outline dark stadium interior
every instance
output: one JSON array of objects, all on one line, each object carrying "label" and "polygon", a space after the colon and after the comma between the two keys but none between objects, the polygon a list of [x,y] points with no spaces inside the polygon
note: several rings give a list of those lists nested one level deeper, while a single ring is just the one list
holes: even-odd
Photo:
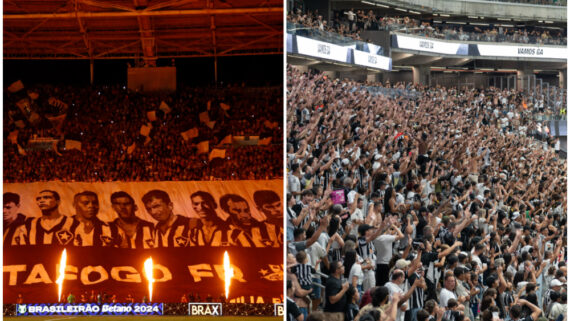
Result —
[{"label": "dark stadium interior", "polygon": [[[277,315],[282,298],[282,220],[281,195],[283,172],[283,10],[282,1],[192,0],[160,1],[135,0],[19,1],[3,1],[4,40],[3,63],[4,268],[10,270],[25,260],[37,270],[28,270],[36,280],[31,286],[15,275],[4,277],[4,316],[60,314],[107,314],[263,316]],[[194,315],[189,303],[201,303]],[[247,252],[258,259],[246,263]]]}]

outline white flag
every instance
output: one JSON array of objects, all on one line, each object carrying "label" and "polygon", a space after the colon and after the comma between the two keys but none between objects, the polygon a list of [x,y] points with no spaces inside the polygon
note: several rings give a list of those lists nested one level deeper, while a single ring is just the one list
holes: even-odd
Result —
[{"label": "white flag", "polygon": [[66,140],[65,143],[65,149],[68,150],[76,149],[80,151],[82,150],[81,142],[80,141],[72,140]]},{"label": "white flag", "polygon": [[159,108],[161,110],[166,114],[170,113],[171,112],[171,108],[163,101],[162,101]]},{"label": "white flag", "polygon": [[232,144],[232,135],[226,135],[228,136],[224,137],[220,143],[221,144]]},{"label": "white flag", "polygon": [[156,115],[156,111],[151,111],[147,112],[147,117],[149,121],[156,121],[157,119]]},{"label": "white flag", "polygon": [[133,153],[136,148],[136,142],[133,142],[133,144],[127,147],[127,154],[129,154],[129,155]]},{"label": "white flag", "polygon": [[21,155],[25,155],[23,156],[27,155],[26,151],[18,144],[18,146],[17,144],[18,152]]},{"label": "white flag", "polygon": [[199,133],[198,128],[192,128],[180,134],[185,141],[189,141],[188,140],[199,136]]},{"label": "white flag", "polygon": [[209,155],[209,159],[210,161],[214,158],[225,158],[226,152],[226,150],[224,149],[213,149],[210,153]]},{"label": "white flag", "polygon": [[151,128],[153,127],[146,125],[142,125],[140,130],[140,134],[143,136],[144,136],[148,137],[151,131]]},{"label": "white flag", "polygon": [[7,89],[9,92],[14,93],[19,91],[23,89],[24,87],[24,86],[21,80],[18,80],[10,85]]},{"label": "white flag", "polygon": [[209,141],[205,140],[207,141],[203,141],[199,143],[198,144],[197,146],[198,150],[198,154],[208,153],[209,151]]}]

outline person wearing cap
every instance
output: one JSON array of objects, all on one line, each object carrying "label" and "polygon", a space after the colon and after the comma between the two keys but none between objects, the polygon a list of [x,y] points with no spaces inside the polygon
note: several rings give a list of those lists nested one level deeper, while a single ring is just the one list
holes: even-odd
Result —
[{"label": "person wearing cap", "polygon": [[374,246],[372,242],[381,232],[381,228],[377,228],[374,232],[374,227],[367,224],[363,224],[358,227],[357,252],[362,260],[362,267],[364,275],[363,288],[363,292],[371,288],[376,285],[376,281],[374,271],[375,263],[376,259],[375,250]]},{"label": "person wearing cap", "polygon": [[[468,282],[469,275],[467,269],[463,267],[456,267],[454,270],[454,275],[457,281],[456,290],[457,297],[461,297],[465,298],[464,311],[465,316],[472,320],[474,320],[473,312],[471,310],[468,304],[472,294],[470,286]],[[473,293],[476,294],[477,292]]]},{"label": "person wearing cap", "polygon": [[549,309],[552,302],[551,298],[551,294],[554,292],[560,292],[561,289],[563,284],[562,282],[555,278],[550,283],[550,289],[545,292],[543,299],[543,310],[546,311],[546,312],[548,316]]}]

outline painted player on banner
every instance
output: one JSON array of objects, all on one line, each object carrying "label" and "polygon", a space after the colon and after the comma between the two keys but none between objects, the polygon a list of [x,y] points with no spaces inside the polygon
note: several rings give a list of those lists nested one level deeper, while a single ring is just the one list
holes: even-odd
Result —
[{"label": "painted player on banner", "polygon": [[142,197],[142,201],[147,211],[157,222],[154,232],[154,244],[157,248],[166,247],[184,247],[189,245],[189,221],[188,217],[178,215],[173,213],[173,204],[167,192],[160,190],[151,190]]},{"label": "painted player on banner", "polygon": [[122,241],[120,247],[134,249],[146,249],[154,247],[154,225],[150,222],[143,220],[135,214],[138,209],[133,198],[127,193],[122,191],[112,193],[110,198],[113,210],[117,213],[118,218],[108,224],[117,227],[122,237]]},{"label": "painted player on banner", "polygon": [[100,220],[97,216],[99,212],[99,200],[97,194],[91,191],[83,191],[75,195],[73,204],[77,215],[73,215],[74,222],[70,230],[74,237],[73,244],[76,246],[108,246],[119,247],[121,240],[117,227],[109,224]]},{"label": "painted player on banner", "polygon": [[192,227],[190,232],[192,245],[197,246],[228,246],[233,245],[229,236],[229,230],[226,224],[216,213],[217,205],[215,200],[210,193],[203,191],[198,191],[190,195],[192,207],[194,211],[199,217],[199,219],[192,219],[191,222]]},{"label": "painted player on banner", "polygon": [[226,222],[229,223],[231,231],[231,239],[234,244],[245,247],[264,247],[271,246],[272,241],[270,239],[269,234],[264,223],[256,220],[252,217],[250,207],[246,200],[241,196],[234,194],[225,194],[220,199],[220,206],[229,216]]},{"label": "painted player on banner", "polygon": [[12,242],[12,245],[64,245],[73,244],[74,235],[70,230],[74,222],[73,218],[64,215],[60,213],[59,208],[61,201],[60,196],[56,191],[50,190],[42,190],[36,198],[37,204],[42,214],[40,217],[31,217],[26,219],[25,224],[19,226]]}]

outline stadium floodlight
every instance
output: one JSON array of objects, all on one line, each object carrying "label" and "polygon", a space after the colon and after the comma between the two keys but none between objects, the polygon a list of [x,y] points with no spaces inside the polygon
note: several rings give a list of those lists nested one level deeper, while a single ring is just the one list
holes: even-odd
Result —
[{"label": "stadium floodlight", "polygon": [[380,7],[387,8],[391,8],[387,5],[382,4],[378,3],[375,3],[375,5]]},{"label": "stadium floodlight", "polygon": [[478,16],[468,16],[469,19],[478,19]]},{"label": "stadium floodlight", "polygon": [[445,17],[450,17],[450,15],[448,14],[439,14],[440,16]]},{"label": "stadium floodlight", "polygon": [[361,1],[361,3],[371,5],[376,5],[372,2],[364,1]]},{"label": "stadium floodlight", "polygon": [[400,8],[394,8],[395,10],[404,12],[408,12],[408,10]]},{"label": "stadium floodlight", "polygon": [[409,13],[417,14],[421,14],[421,12],[420,12],[409,10]]},{"label": "stadium floodlight", "polygon": [[544,23],[553,24],[554,22],[553,21],[549,21],[545,20]]}]

